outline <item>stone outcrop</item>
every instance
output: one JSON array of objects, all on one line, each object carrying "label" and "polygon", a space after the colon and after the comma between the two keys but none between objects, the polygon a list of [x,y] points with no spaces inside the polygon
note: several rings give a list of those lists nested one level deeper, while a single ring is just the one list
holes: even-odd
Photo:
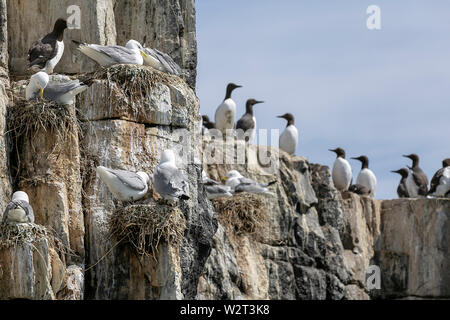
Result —
[{"label": "stone outcrop", "polygon": [[55,73],[68,74],[91,72],[97,69],[96,63],[79,52],[71,42],[72,39],[81,42],[109,45],[125,45],[128,40],[134,39],[150,47],[158,49],[170,55],[183,69],[184,78],[191,87],[195,88],[197,57],[194,0],[147,1],[131,0],[30,0],[26,1],[7,1],[8,14],[9,62],[11,73],[15,75],[23,75],[27,73],[27,58],[28,50],[34,42],[52,30],[54,22],[59,18],[66,18],[71,25],[65,32],[65,52],[60,62],[55,69]]}]

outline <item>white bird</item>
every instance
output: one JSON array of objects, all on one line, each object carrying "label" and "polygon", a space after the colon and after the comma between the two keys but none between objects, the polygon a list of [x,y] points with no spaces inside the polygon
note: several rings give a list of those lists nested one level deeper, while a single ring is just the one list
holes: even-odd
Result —
[{"label": "white bird", "polygon": [[361,155],[363,156],[352,158],[352,159],[360,161],[362,164],[361,170],[357,176],[356,185],[361,185],[365,187],[369,190],[369,195],[373,197],[375,197],[377,185],[377,180],[375,175],[369,168],[369,161],[367,156]]},{"label": "white bird", "polygon": [[167,54],[163,52],[156,49],[145,47],[145,43],[143,46],[138,42],[134,40],[130,40],[126,45],[126,47],[130,47],[134,45],[133,44],[138,46],[141,51],[146,54],[143,57],[143,64],[151,67],[162,72],[173,74],[179,76],[182,74],[182,70],[178,64]]},{"label": "white bird", "polygon": [[55,22],[53,31],[37,41],[33,44],[28,53],[29,68],[35,72],[44,71],[48,74],[51,74],[63,55],[64,49],[64,44],[63,40],[64,36],[64,31],[67,27],[67,22],[63,19],[59,19]]},{"label": "white bird", "polygon": [[208,177],[205,171],[202,171],[202,183],[205,187],[205,190],[207,194],[207,198],[211,200],[214,199],[226,197],[232,197],[233,195],[231,192],[231,187],[222,185],[218,182]]},{"label": "white bird", "polygon": [[24,191],[18,191],[13,194],[11,201],[6,208],[3,214],[3,223],[9,223],[13,224],[22,223],[34,223],[34,213],[32,208],[29,202],[29,197]]},{"label": "white bird", "polygon": [[187,177],[176,167],[175,153],[169,149],[164,151],[161,157],[160,163],[155,169],[153,176],[153,185],[155,190],[166,200],[173,201],[190,199],[189,194],[189,185]]},{"label": "white bird", "polygon": [[254,99],[248,99],[246,103],[246,111],[244,115],[237,121],[236,128],[236,134],[238,139],[247,141],[252,143],[256,131],[256,127],[257,123],[253,111],[253,106],[257,104],[264,103],[264,101],[258,101]]},{"label": "white bird", "polygon": [[106,46],[94,44],[90,44],[82,43],[72,40],[72,42],[76,44],[79,51],[80,51],[103,67],[107,67],[118,64],[128,64],[143,65],[144,59],[147,55],[139,48],[143,48],[138,41],[133,40],[127,41],[126,47],[115,45]]},{"label": "white bird", "polygon": [[233,83],[228,83],[226,90],[226,95],[224,100],[222,104],[217,107],[215,114],[215,128],[221,131],[224,136],[226,136],[227,130],[233,130],[235,125],[236,108],[236,104],[231,96],[234,89],[242,87]]},{"label": "white bird", "polygon": [[419,196],[423,196],[423,197],[427,196],[428,192],[428,178],[421,168],[419,166],[419,159],[418,155],[414,154],[405,155],[403,156],[412,160],[413,164],[409,172],[406,182],[407,191],[410,198],[414,198]]},{"label": "white bird", "polygon": [[98,166],[96,171],[100,178],[105,183],[109,190],[117,200],[128,202],[136,201],[141,199],[148,193],[148,185],[150,178],[148,174],[144,172],[134,172],[122,170],[116,170],[104,167],[105,166]]},{"label": "white bird", "polygon": [[333,150],[328,150],[336,153],[337,157],[334,163],[332,173],[332,177],[333,183],[336,189],[340,191],[347,191],[352,182],[353,177],[351,167],[349,163],[345,158],[345,152],[342,148],[338,148]]},{"label": "white bird", "polygon": [[283,115],[277,117],[287,120],[287,127],[280,136],[279,141],[279,148],[284,151],[290,154],[295,154],[299,139],[298,131],[294,124],[295,118],[291,113],[287,113]]},{"label": "white bird", "polygon": [[49,76],[44,72],[38,72],[31,77],[28,85],[26,88],[26,100],[32,100],[42,97],[50,101],[53,101],[59,104],[73,104],[75,100],[76,95],[84,91],[92,84],[92,80],[87,80],[81,83],[78,79],[61,82],[53,81],[49,82]]},{"label": "white bird", "polygon": [[226,178],[221,178],[226,181],[226,185],[229,186],[234,193],[245,192],[257,194],[274,194],[269,191],[268,187],[276,183],[278,181],[273,181],[266,184],[259,183],[251,179],[247,178],[243,176],[236,170],[232,170],[227,173]]},{"label": "white bird", "polygon": [[450,197],[450,158],[448,158],[443,160],[442,164],[442,168],[437,171],[434,175],[431,181],[430,185],[430,189],[428,193],[429,195],[439,197]]}]

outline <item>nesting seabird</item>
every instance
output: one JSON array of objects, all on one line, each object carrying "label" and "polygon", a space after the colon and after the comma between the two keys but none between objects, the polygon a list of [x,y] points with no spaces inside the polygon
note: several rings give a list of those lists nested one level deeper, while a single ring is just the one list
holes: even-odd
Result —
[{"label": "nesting seabird", "polygon": [[406,181],[409,174],[409,173],[408,169],[404,168],[401,168],[401,169],[394,171],[390,171],[392,172],[401,175],[401,179],[398,186],[397,191],[399,198],[409,198],[408,189],[407,191]]},{"label": "nesting seabird", "polygon": [[287,120],[287,126],[283,132],[280,136],[279,141],[279,148],[284,151],[290,154],[295,154],[296,149],[298,144],[299,136],[298,131],[294,124],[294,117],[290,112],[285,114],[277,117]]},{"label": "nesting seabird", "polygon": [[353,184],[347,189],[351,192],[360,195],[370,195],[370,189],[363,185],[359,184]]},{"label": "nesting seabird", "polygon": [[361,155],[363,156],[351,158],[352,159],[360,161],[362,163],[361,170],[358,175],[356,180],[356,184],[358,185],[362,185],[369,189],[369,194],[373,197],[375,197],[377,185],[377,180],[375,175],[369,168],[369,161],[367,156]]},{"label": "nesting seabird", "polygon": [[34,100],[39,98],[43,98],[61,104],[73,104],[76,95],[84,91],[92,84],[92,80],[87,80],[81,83],[78,79],[61,82],[55,81],[49,82],[49,76],[44,72],[38,72],[31,77],[28,85],[26,88],[26,100]]},{"label": "nesting seabird", "polygon": [[184,200],[190,199],[189,194],[189,185],[187,177],[177,168],[176,164],[175,155],[173,151],[169,149],[164,151],[161,157],[160,163],[155,169],[153,176],[153,185],[155,190],[166,200],[175,201],[179,199]]},{"label": "nesting seabird", "polygon": [[32,208],[29,202],[29,197],[24,191],[18,191],[13,194],[11,201],[6,208],[3,214],[3,223],[9,223],[13,224],[22,223],[34,223],[34,213]]},{"label": "nesting seabird", "polygon": [[253,140],[256,128],[256,119],[253,112],[253,106],[257,104],[264,103],[264,101],[260,101],[253,99],[249,99],[246,103],[246,111],[244,115],[239,119],[236,125],[237,134],[238,138],[242,140],[245,138],[245,140],[250,142]]},{"label": "nesting seabird", "polygon": [[269,191],[268,187],[276,183],[278,181],[273,181],[265,184],[259,183],[251,179],[247,178],[243,176],[236,170],[232,170],[227,173],[227,176],[222,180],[226,180],[226,185],[230,187],[232,191],[236,193],[245,192],[257,194],[274,194]]},{"label": "nesting seabird", "polygon": [[28,53],[29,68],[34,72],[44,71],[48,74],[51,74],[63,55],[64,49],[64,44],[63,40],[64,36],[64,31],[67,27],[67,22],[63,19],[58,19],[54,25],[53,31],[37,41],[33,44]]},{"label": "nesting seabird", "polygon": [[232,197],[233,195],[231,192],[231,188],[228,186],[221,185],[220,183],[208,177],[205,171],[203,171],[202,174],[202,184],[204,185],[206,193],[207,193],[207,198],[211,200],[214,199],[226,197]]},{"label": "nesting seabird", "polygon": [[134,172],[123,170],[116,170],[104,167],[105,166],[99,166],[96,170],[98,175],[105,184],[116,199],[121,201],[128,202],[136,201],[142,199],[146,194],[148,190],[148,185],[150,178],[148,174],[144,172]]},{"label": "nesting seabird", "polygon": [[439,197],[450,197],[450,158],[442,160],[442,168],[437,171],[434,175],[431,181],[430,185],[430,189],[428,193],[429,195]]},{"label": "nesting seabird", "polygon": [[351,167],[349,163],[345,158],[346,155],[344,150],[342,148],[338,148],[333,150],[330,149],[329,151],[335,152],[337,156],[332,171],[332,177],[333,183],[336,189],[340,191],[344,191],[348,190],[349,186],[351,185],[353,176],[352,177],[352,172]]},{"label": "nesting seabird", "polygon": [[417,154],[412,154],[408,155],[402,155],[412,160],[413,164],[410,168],[409,174],[406,180],[406,185],[409,197],[413,198],[419,196],[427,196],[428,192],[428,177],[419,166],[419,158]]},{"label": "nesting seabird", "polygon": [[118,64],[128,64],[143,65],[144,59],[147,55],[139,48],[143,48],[138,41],[132,40],[128,41],[126,47],[115,45],[106,46],[102,45],[82,43],[74,40],[71,41],[77,45],[77,49],[103,67],[107,67]]},{"label": "nesting seabird", "polygon": [[230,83],[227,85],[225,98],[222,104],[217,107],[215,114],[215,123],[216,129],[220,130],[225,137],[228,130],[233,130],[235,125],[236,108],[236,104],[231,97],[234,89],[242,87],[233,83]]},{"label": "nesting seabird", "polygon": [[[151,67],[157,70],[167,73],[179,76],[182,74],[182,70],[178,64],[167,54],[159,50],[146,47],[145,44],[145,38],[143,46],[139,44],[140,50],[146,54],[143,57],[143,64]],[[134,40],[129,41],[135,41],[137,44],[138,42]],[[127,42],[126,47],[129,46]]]}]

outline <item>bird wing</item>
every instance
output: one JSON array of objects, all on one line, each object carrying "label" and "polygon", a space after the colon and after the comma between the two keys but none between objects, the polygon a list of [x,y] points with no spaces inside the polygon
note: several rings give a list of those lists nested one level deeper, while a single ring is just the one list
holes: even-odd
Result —
[{"label": "bird wing", "polygon": [[158,166],[155,173],[155,177],[158,181],[157,182],[161,190],[160,191],[164,194],[171,195],[177,197],[183,194],[187,194],[187,187],[188,183],[186,178],[183,173],[176,168],[168,167],[164,167]]},{"label": "bird wing", "polygon": [[414,181],[419,188],[418,193],[419,195],[426,196],[428,191],[428,179],[423,171],[419,168],[414,168],[416,169],[413,169],[412,173]]},{"label": "bird wing", "polygon": [[107,171],[114,175],[123,183],[129,187],[135,190],[141,191],[145,189],[146,187],[146,183],[142,180],[140,176],[133,172],[131,172],[123,170],[117,170],[106,168]]},{"label": "bird wing", "polygon": [[160,62],[169,73],[176,75],[180,75],[182,72],[180,66],[167,54],[156,49],[146,48],[144,50],[145,53],[150,55],[160,61]]},{"label": "bird wing", "polygon": [[249,129],[253,129],[255,126],[255,124],[251,115],[247,114],[243,115],[238,121],[236,125],[236,129],[241,129],[245,131]]},{"label": "bird wing", "polygon": [[28,54],[29,67],[36,65],[42,68],[44,68],[47,61],[50,60],[56,56],[58,51],[58,46],[57,39],[49,34],[35,42],[31,47]]},{"label": "bird wing", "polygon": [[219,185],[220,185],[220,183],[210,178],[205,178],[207,179],[204,179],[202,183],[206,186]]},{"label": "bird wing", "polygon": [[239,178],[239,183],[242,184],[256,184],[258,183],[253,180],[249,178],[243,177],[241,178]]},{"label": "bird wing", "polygon": [[440,183],[440,180],[442,176],[445,169],[446,168],[441,168],[435,173],[430,183],[430,187],[429,194],[434,194],[432,193],[436,192],[436,189]]},{"label": "bird wing", "polygon": [[258,184],[240,184],[234,188],[236,193],[243,192],[256,193],[254,194],[262,193],[266,191],[266,188],[265,188]]},{"label": "bird wing", "polygon": [[3,214],[3,223],[6,222],[8,215],[9,211],[13,210],[17,205],[21,207],[25,212],[29,219],[29,222],[34,223],[34,212],[31,206],[28,202],[21,200],[14,200],[16,201],[11,201],[6,208]]},{"label": "bird wing", "polygon": [[46,87],[44,90],[44,98],[48,100],[52,100],[52,101],[56,100],[63,95],[76,89],[83,85],[79,80],[69,80],[71,81],[63,82],[50,82]]},{"label": "bird wing", "polygon": [[213,185],[211,186],[207,186],[205,187],[207,192],[211,194],[225,194],[230,192],[230,188],[222,185]]},{"label": "bird wing", "polygon": [[401,198],[409,198],[409,195],[406,186],[403,182],[401,182],[398,187],[397,190],[398,196]]},{"label": "bird wing", "polygon": [[100,45],[90,44],[89,47],[108,56],[115,61],[120,64],[126,64],[132,62],[133,64],[136,59],[135,58],[135,54],[132,50],[125,47],[115,45],[113,46],[104,46]]}]

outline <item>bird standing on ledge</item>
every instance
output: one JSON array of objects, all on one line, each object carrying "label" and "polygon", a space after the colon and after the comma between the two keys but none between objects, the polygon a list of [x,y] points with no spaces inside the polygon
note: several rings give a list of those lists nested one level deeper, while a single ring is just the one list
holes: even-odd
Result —
[{"label": "bird standing on ledge", "polygon": [[236,112],[236,104],[231,97],[233,91],[238,88],[243,87],[232,83],[228,83],[226,90],[226,95],[224,100],[222,104],[216,109],[215,116],[215,121],[216,129],[220,130],[225,137],[226,135],[226,131],[234,129]]},{"label": "bird standing on ledge", "polygon": [[298,131],[294,124],[295,120],[293,115],[290,113],[285,114],[277,117],[287,120],[287,124],[286,128],[280,136],[279,141],[279,148],[284,151],[290,154],[295,154],[296,149],[298,144],[299,136]]},{"label": "bird standing on ledge", "polygon": [[335,160],[332,172],[332,178],[335,188],[340,191],[347,191],[352,182],[352,177],[353,179],[351,167],[349,163],[345,158],[346,155],[344,150],[341,148],[337,148],[335,149],[330,149],[329,151],[335,152],[337,156],[336,160]]},{"label": "bird standing on ledge", "polygon": [[409,198],[409,196],[406,185],[406,180],[409,174],[409,173],[408,169],[404,168],[403,168],[396,171],[391,171],[391,172],[399,174],[402,177],[400,181],[397,189],[397,193],[400,199],[401,198]]},{"label": "bird standing on ledge", "polygon": [[437,171],[434,175],[431,181],[430,185],[430,189],[428,194],[432,196],[443,197],[450,197],[450,158],[442,160],[442,168]]},{"label": "bird standing on ledge", "polygon": [[238,139],[243,140],[250,142],[253,140],[255,134],[256,126],[256,119],[253,112],[253,106],[257,104],[264,103],[264,101],[258,101],[254,99],[249,99],[246,103],[246,112],[238,121],[236,125],[236,130],[238,130],[237,135]]},{"label": "bird standing on ledge", "polygon": [[403,157],[406,157],[412,160],[413,164],[410,168],[409,174],[406,180],[406,185],[409,196],[412,198],[420,196],[427,196],[428,192],[428,178],[421,168],[419,166],[419,158],[417,154],[412,154],[408,155],[403,155]]},{"label": "bird standing on ledge", "polygon": [[361,155],[363,156],[352,158],[352,159],[360,161],[362,164],[361,170],[357,176],[356,185],[361,185],[366,187],[369,191],[369,195],[373,197],[375,197],[377,184],[377,180],[375,175],[369,168],[369,161],[367,157],[368,156]]}]

